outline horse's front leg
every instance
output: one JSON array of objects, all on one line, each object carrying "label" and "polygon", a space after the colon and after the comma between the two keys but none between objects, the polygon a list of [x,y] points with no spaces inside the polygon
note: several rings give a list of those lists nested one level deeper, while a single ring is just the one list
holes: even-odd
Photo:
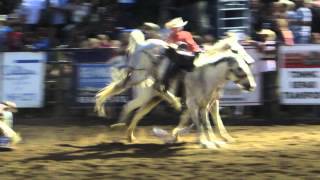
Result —
[{"label": "horse's front leg", "polygon": [[233,137],[230,136],[225,127],[220,116],[219,109],[219,100],[215,100],[211,105],[210,112],[213,118],[213,119],[215,126],[215,130],[218,135],[223,139],[228,142],[233,142],[235,141]]},{"label": "horse's front leg", "polygon": [[190,108],[192,113],[191,114],[193,123],[196,125],[198,136],[198,140],[201,146],[206,148],[213,149],[217,149],[217,146],[209,141],[208,140],[207,136],[206,136],[202,119],[202,117],[198,115],[200,115],[200,108],[198,107],[194,107],[196,108]]},{"label": "horse's front leg", "polygon": [[106,115],[104,107],[104,105],[109,98],[113,96],[121,93],[128,89],[122,86],[122,82],[121,81],[117,81],[110,84],[102,89],[96,94],[96,98],[94,110],[98,113],[99,116],[104,116]]},{"label": "horse's front leg", "polygon": [[209,111],[208,111],[210,107],[211,106],[207,106],[207,108],[206,109],[202,111],[202,115],[205,125],[206,129],[204,130],[206,130],[206,134],[209,141],[215,144],[220,147],[224,146],[225,145],[227,144],[225,142],[218,139],[215,135],[211,125],[209,115]]},{"label": "horse's front leg", "polygon": [[134,131],[139,121],[155,107],[161,102],[161,99],[159,98],[154,98],[140,108],[138,110],[134,116],[127,130],[127,137],[129,142],[133,142],[136,139],[134,135]]}]

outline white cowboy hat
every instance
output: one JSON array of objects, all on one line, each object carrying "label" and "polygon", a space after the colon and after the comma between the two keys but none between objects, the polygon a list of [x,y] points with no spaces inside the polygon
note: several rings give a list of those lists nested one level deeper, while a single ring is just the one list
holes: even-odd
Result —
[{"label": "white cowboy hat", "polygon": [[16,103],[9,101],[5,101],[1,103],[4,105],[5,105],[8,110],[12,112],[17,112],[18,111],[17,108]]},{"label": "white cowboy hat", "polygon": [[182,21],[184,20],[180,17],[176,18],[175,18],[171,20],[165,24],[165,27],[169,29],[173,28],[177,28],[185,26],[188,22],[189,21]]},{"label": "white cowboy hat", "polygon": [[291,9],[295,7],[295,3],[289,0],[280,0],[274,3],[277,4],[283,4],[287,6],[287,9]]},{"label": "white cowboy hat", "polygon": [[149,28],[153,30],[160,30],[160,26],[154,23],[150,22],[146,22],[142,25],[145,26],[147,28]]}]

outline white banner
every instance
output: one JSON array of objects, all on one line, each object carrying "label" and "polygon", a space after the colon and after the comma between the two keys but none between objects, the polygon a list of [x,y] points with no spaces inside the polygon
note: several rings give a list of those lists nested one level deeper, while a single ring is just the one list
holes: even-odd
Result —
[{"label": "white banner", "polygon": [[251,55],[254,60],[255,58],[255,62],[252,66],[252,71],[254,75],[257,85],[256,89],[252,92],[246,92],[242,90],[236,85],[234,83],[230,82],[225,86],[222,98],[220,99],[222,107],[223,106],[235,106],[242,105],[240,106],[249,105],[260,105],[261,103],[261,89],[260,91],[261,85],[261,80],[259,65],[261,61],[260,60],[262,56],[262,54],[258,52],[255,48],[246,48],[246,51]]},{"label": "white banner", "polygon": [[303,44],[305,45],[285,46],[280,47],[279,55],[280,71],[280,100],[282,104],[293,105],[320,105],[320,45],[309,45]]},{"label": "white banner", "polygon": [[15,102],[19,108],[34,108],[43,106],[44,82],[45,71],[46,53],[40,52],[7,52],[2,54],[2,64],[3,70],[2,74],[1,99],[2,101],[7,100]]}]

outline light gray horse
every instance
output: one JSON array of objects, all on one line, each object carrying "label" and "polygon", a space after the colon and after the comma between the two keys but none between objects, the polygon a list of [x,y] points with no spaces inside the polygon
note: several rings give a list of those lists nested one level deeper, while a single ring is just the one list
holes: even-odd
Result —
[{"label": "light gray horse", "polygon": [[[187,120],[191,114],[194,122],[198,128],[200,143],[206,147],[216,147],[216,141],[206,114],[208,110],[214,118],[218,134],[224,139],[231,141],[232,139],[225,129],[222,122],[217,108],[219,107],[218,101],[219,93],[217,93],[226,81],[228,77],[235,82],[242,84],[248,91],[255,86],[250,69],[246,63],[247,58],[250,57],[244,50],[242,46],[238,46],[233,42],[225,40],[219,43],[213,48],[214,52],[210,51],[202,56],[207,59],[212,56],[210,61],[205,65],[204,60],[199,63],[202,67],[197,69],[193,72],[186,75],[183,82],[188,86],[186,90],[187,94],[193,91],[194,88],[188,85],[196,81],[204,83],[197,87],[209,87],[204,90],[201,88],[197,91],[206,93],[201,95],[210,94],[211,96],[204,101],[202,97],[198,93],[196,98],[187,97],[187,103],[189,110],[183,113],[180,125],[172,132],[176,136],[179,130]],[[128,129],[128,137],[129,141],[134,140],[133,131],[140,119],[162,101],[162,99],[156,91],[149,87],[147,88],[142,88],[139,91],[138,97],[131,101],[126,105],[122,114],[122,117],[126,117],[130,112],[137,108],[139,108],[134,117]],[[154,58],[150,52],[149,53],[145,50],[140,52],[139,58],[141,62],[142,54],[149,57],[149,61]],[[151,72],[157,72],[157,66],[150,66],[154,70]],[[203,118],[199,119],[197,114],[201,111]],[[215,83],[209,83],[215,75],[219,78],[214,78]],[[102,96],[103,90],[98,95],[98,99]],[[213,56],[219,58],[215,60],[211,60]],[[220,77],[223,73],[224,77],[223,82]],[[195,109],[195,104],[202,105],[196,108]],[[204,109],[203,104],[207,104]],[[218,86],[218,88],[211,87],[214,86]],[[193,111],[190,111],[191,106]],[[230,42],[233,46],[231,48]],[[218,72],[221,70],[226,70],[224,71]],[[214,72],[212,74],[207,72]],[[220,51],[222,53],[216,53]],[[214,69],[220,69],[218,71]]]}]

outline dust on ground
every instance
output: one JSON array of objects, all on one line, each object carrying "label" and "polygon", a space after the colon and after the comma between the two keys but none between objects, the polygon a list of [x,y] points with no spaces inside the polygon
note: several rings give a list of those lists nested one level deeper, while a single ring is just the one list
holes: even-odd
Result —
[{"label": "dust on ground", "polygon": [[[231,134],[237,141],[218,150],[203,149],[196,144],[195,132],[182,137],[183,142],[175,144],[164,144],[151,133],[152,126],[139,126],[136,135],[139,141],[131,144],[125,142],[125,130],[112,130],[103,125],[81,126],[74,125],[60,126],[47,126],[17,125],[16,130],[23,136],[23,141],[15,150],[0,152],[0,179],[4,180],[11,179],[141,179],[238,179],[255,179],[259,180],[266,179],[320,179],[320,125],[263,126],[228,126],[227,128]],[[166,125],[163,129],[171,129],[172,127]]]}]

